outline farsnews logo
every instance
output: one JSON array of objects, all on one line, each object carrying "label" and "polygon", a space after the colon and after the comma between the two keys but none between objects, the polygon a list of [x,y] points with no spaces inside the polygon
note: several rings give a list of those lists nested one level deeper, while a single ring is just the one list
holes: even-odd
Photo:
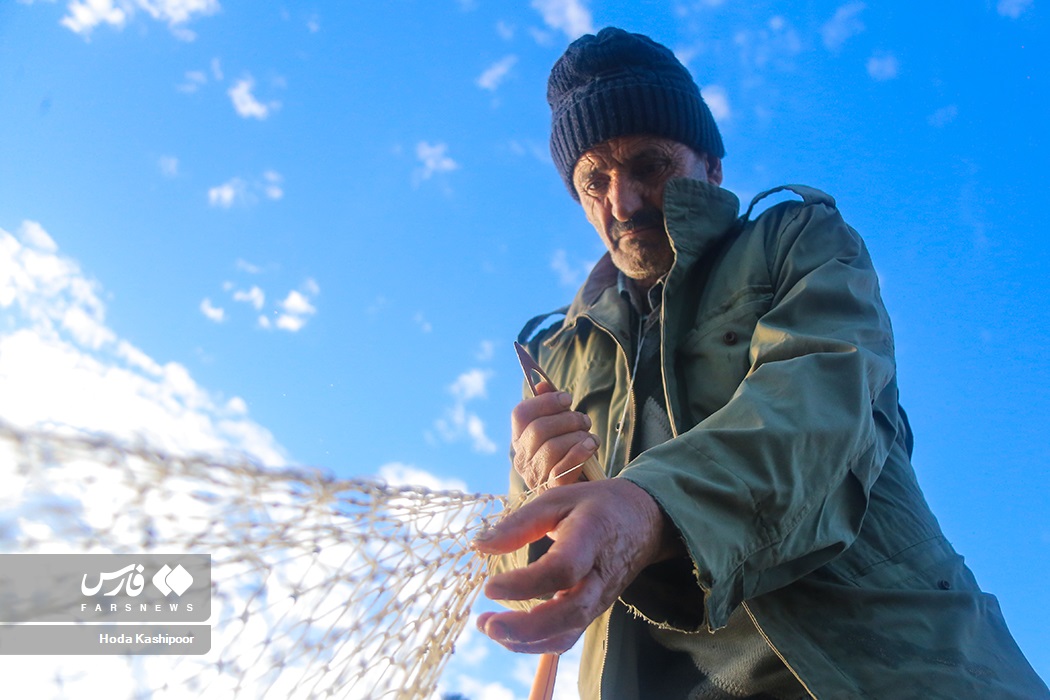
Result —
[{"label": "farsnews logo", "polygon": [[159,589],[166,597],[173,593],[179,598],[192,584],[193,579],[189,572],[180,564],[173,570],[166,564],[153,576],[152,581],[153,585]]},{"label": "farsnews logo", "polygon": [[118,595],[123,587],[128,595],[134,597],[139,595],[144,587],[144,579],[141,573],[144,567],[140,564],[131,564],[113,572],[103,572],[99,574],[97,584],[93,586],[88,586],[88,574],[84,574],[82,579],[81,592],[86,596],[95,596],[107,581],[119,580],[117,585],[102,594],[106,596]]},{"label": "farsnews logo", "polygon": [[[136,597],[141,594],[145,586],[145,580],[142,574],[144,567],[140,564],[130,564],[115,571],[98,573],[95,585],[89,585],[89,574],[83,574],[81,591],[84,596],[96,596],[108,582],[118,582],[113,587],[101,594],[105,596],[115,596],[122,592],[131,597]],[[180,563],[173,569],[165,563],[152,577],[152,583],[166,598],[173,594],[179,598],[194,583],[191,575]]]}]

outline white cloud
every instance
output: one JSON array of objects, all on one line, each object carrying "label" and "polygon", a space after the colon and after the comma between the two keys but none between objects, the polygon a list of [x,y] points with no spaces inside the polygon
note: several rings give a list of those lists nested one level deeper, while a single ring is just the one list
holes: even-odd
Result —
[{"label": "white cloud", "polygon": [[[582,654],[582,644],[577,644],[559,658],[558,670],[553,695],[553,700],[578,700],[579,696],[577,685]],[[524,688],[530,688],[534,680],[536,668],[535,661],[524,655],[514,655],[513,660],[513,665],[506,677],[512,679]]]},{"label": "white cloud", "polygon": [[708,85],[703,89],[702,94],[704,100],[710,109],[714,118],[718,122],[725,122],[731,119],[732,113],[727,93],[724,87],[717,85]]},{"label": "white cloud", "polygon": [[265,302],[265,294],[260,287],[254,285],[248,290],[238,290],[233,295],[233,301],[249,303],[257,310],[261,310]]},{"label": "white cloud", "polygon": [[482,340],[475,357],[480,361],[488,361],[494,358],[495,352],[495,343],[488,340]]},{"label": "white cloud", "polygon": [[54,242],[39,225],[28,222],[22,228],[21,240],[0,228],[0,309],[6,322],[0,336],[0,417],[20,427],[60,425],[110,434],[123,439],[148,438],[158,448],[177,453],[220,450],[231,447],[248,452],[267,464],[284,464],[283,452],[268,431],[244,417],[232,419],[224,404],[196,384],[186,367],[174,362],[159,363],[107,327],[101,287],[82,272],[77,262],[60,254]]},{"label": "white cloud", "polygon": [[260,178],[254,178],[250,182],[238,176],[233,177],[227,182],[209,189],[208,194],[209,203],[214,207],[229,208],[236,206],[248,206],[257,204],[260,197],[276,202],[284,197],[284,190],[282,186],[283,178],[279,173],[273,170],[266,170]]},{"label": "white cloud", "polygon": [[283,198],[284,192],[282,186],[283,178],[277,171],[269,170],[263,173],[264,182],[263,187],[263,192],[268,199],[277,200]]},{"label": "white cloud", "polygon": [[106,24],[119,28],[123,27],[128,17],[124,10],[115,6],[111,0],[75,0],[68,5],[69,14],[61,19],[60,23],[75,33],[88,36],[95,27],[101,24]]},{"label": "white cloud", "polygon": [[447,389],[453,398],[453,405],[445,411],[444,416],[435,422],[435,427],[440,435],[448,442],[455,442],[467,438],[476,452],[490,454],[496,451],[496,445],[487,435],[485,425],[481,418],[466,407],[469,402],[487,397],[487,383],[493,374],[490,370],[472,369],[461,374]]},{"label": "white cloud", "polygon": [[859,16],[867,6],[864,2],[851,2],[837,8],[835,15],[822,26],[821,33],[824,45],[827,49],[833,52],[839,52],[849,39],[864,32],[865,26]]},{"label": "white cloud", "polygon": [[433,329],[432,325],[425,317],[422,312],[418,312],[414,315],[413,320],[420,329],[421,333],[430,333]]},{"label": "white cloud", "polygon": [[509,41],[514,38],[515,31],[515,27],[503,20],[498,20],[496,27],[496,33],[505,41]]},{"label": "white cloud", "polygon": [[532,0],[531,6],[541,14],[545,23],[552,29],[563,32],[569,39],[573,40],[585,34],[594,33],[593,21],[590,12],[581,0]]},{"label": "white cloud", "polygon": [[248,412],[248,406],[244,399],[240,397],[235,396],[228,400],[225,406],[225,410],[232,414],[241,415],[246,415]]},{"label": "white cloud", "polygon": [[220,9],[219,0],[135,0],[135,4],[148,13],[156,20],[166,22],[170,25],[175,25],[187,22],[196,15],[212,15]]},{"label": "white cloud", "polygon": [[38,222],[27,220],[22,223],[19,231],[22,242],[28,246],[44,252],[53,253],[57,251],[57,245],[54,241]]},{"label": "white cloud", "polygon": [[452,385],[450,385],[449,390],[456,399],[462,402],[466,402],[476,398],[482,398],[486,397],[486,385],[488,380],[492,375],[491,371],[476,369],[472,369],[460,375]]},{"label": "white cloud", "polygon": [[266,119],[272,111],[280,107],[280,103],[275,101],[264,104],[257,99],[252,93],[255,83],[250,75],[236,82],[227,92],[238,115],[244,118]]},{"label": "white cloud", "polygon": [[250,200],[246,183],[240,177],[235,177],[227,182],[209,189],[208,194],[209,205],[224,208],[229,208],[236,204],[249,204]]},{"label": "white cloud", "polygon": [[[276,328],[290,332],[295,333],[302,329],[306,323],[305,318],[288,314],[280,314],[275,323]],[[269,328],[269,324],[268,320],[263,324],[265,328]]]},{"label": "white cloud", "polygon": [[764,27],[754,30],[741,30],[734,35],[733,40],[740,52],[741,61],[750,68],[759,70],[764,69],[771,65],[782,70],[789,70],[793,68],[792,59],[803,51],[804,46],[800,36],[791,24],[782,16],[777,15],[771,18]]},{"label": "white cloud", "polygon": [[179,159],[174,156],[161,156],[158,160],[158,167],[161,173],[166,177],[177,177],[179,173]]},{"label": "white cloud", "polygon": [[467,433],[471,439],[473,449],[477,452],[481,453],[490,454],[495,453],[497,448],[494,442],[487,436],[484,422],[476,414],[469,414],[467,417]]},{"label": "white cloud", "polygon": [[415,176],[417,180],[427,180],[435,174],[449,172],[458,169],[459,165],[447,154],[448,146],[444,143],[430,144],[424,141],[417,143],[416,153],[422,167],[416,170]]},{"label": "white cloud", "polygon": [[548,47],[553,46],[555,42],[554,35],[552,32],[543,30],[533,26],[528,28],[528,32],[533,38],[535,42],[541,46]]},{"label": "white cloud", "polygon": [[420,486],[435,491],[459,491],[464,492],[468,490],[465,482],[459,479],[443,479],[416,467],[399,462],[391,462],[381,466],[378,472],[378,477],[391,486]]},{"label": "white cloud", "polygon": [[201,71],[187,71],[185,74],[185,82],[177,86],[178,91],[186,93],[194,93],[198,91],[200,87],[209,81],[205,73]]},{"label": "white cloud", "polygon": [[495,91],[507,76],[518,60],[517,56],[512,54],[505,57],[495,63],[486,69],[476,81],[477,85],[483,89],[491,91]]},{"label": "white cloud", "polygon": [[221,65],[220,59],[216,57],[211,60],[210,65],[211,71],[213,76],[215,80],[219,81],[223,80],[224,76]]},{"label": "white cloud", "polygon": [[313,15],[307,19],[306,24],[307,28],[310,33],[316,33],[320,31],[321,27],[320,21],[318,15]]},{"label": "white cloud", "polygon": [[262,268],[250,262],[243,259],[236,259],[235,264],[236,268],[250,274],[259,274],[262,272]]},{"label": "white cloud", "polygon": [[958,116],[958,108],[956,104],[951,104],[937,110],[927,118],[928,123],[932,126],[939,128],[943,127],[952,122]]},{"label": "white cloud", "polygon": [[459,680],[459,691],[466,697],[478,700],[516,700],[517,696],[514,692],[499,682],[493,682],[485,683],[476,679],[465,676],[461,676]]},{"label": "white cloud", "polygon": [[899,64],[897,58],[891,53],[877,53],[869,58],[866,65],[869,76],[876,81],[887,81],[897,77],[899,69]]},{"label": "white cloud", "polygon": [[1033,0],[999,0],[997,4],[997,11],[999,15],[1014,19],[1018,18],[1033,5]]},{"label": "white cloud", "polygon": [[386,297],[379,295],[365,308],[365,313],[370,316],[375,316],[384,311],[389,305],[389,301]]},{"label": "white cloud", "polygon": [[221,8],[217,0],[73,0],[68,5],[68,14],[61,19],[61,24],[74,32],[87,37],[98,25],[109,25],[116,28],[121,28],[140,11],[157,21],[166,23],[175,36],[182,39],[191,40],[196,36],[183,25],[198,16],[212,15]]},{"label": "white cloud", "polygon": [[204,316],[216,323],[222,323],[225,319],[225,313],[224,309],[214,306],[209,298],[204,298],[199,307]]},{"label": "white cloud", "polygon": [[[304,284],[302,290],[293,290],[281,301],[277,304],[281,311],[273,325],[279,329],[294,333],[302,329],[310,318],[316,314],[317,309],[311,302],[310,297],[319,293],[319,288],[314,280],[308,279]],[[261,327],[270,328],[269,318],[260,315],[259,322]]]},{"label": "white cloud", "polygon": [[280,302],[280,306],[289,314],[304,316],[316,313],[316,309],[309,301],[306,296],[296,290],[292,290],[282,302]]},{"label": "white cloud", "polygon": [[688,47],[676,48],[673,52],[675,56],[685,67],[689,68],[691,62],[699,52],[699,48],[695,47]]},{"label": "white cloud", "polygon": [[552,162],[548,144],[532,140],[521,141],[513,140],[507,144],[509,150],[514,154],[518,156],[530,156],[541,163],[548,165]]},{"label": "white cloud", "polygon": [[573,263],[569,261],[568,253],[562,249],[557,249],[552,256],[550,267],[557,273],[560,285],[571,287],[578,287],[586,278],[594,264],[594,261],[577,262]]}]

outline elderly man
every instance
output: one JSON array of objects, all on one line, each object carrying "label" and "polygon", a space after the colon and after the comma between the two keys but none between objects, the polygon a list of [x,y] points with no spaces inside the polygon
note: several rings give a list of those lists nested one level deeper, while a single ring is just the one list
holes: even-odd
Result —
[{"label": "elderly man", "polygon": [[[993,596],[983,594],[927,507],[910,464],[911,432],[898,400],[891,329],[865,245],[837,212],[833,198],[811,188],[788,187],[802,199],[750,216],[759,195],[741,218],[737,197],[720,188],[724,150],[718,129],[692,78],[670,51],[646,37],[610,28],[575,41],[552,69],[547,94],[552,110],[551,152],[558,170],[607,249],[561,320],[530,338],[546,317],[530,321],[521,337],[555,384],[522,401],[512,413],[512,493],[529,493],[529,502],[476,542],[479,551],[502,555],[485,593],[520,609],[481,615],[478,627],[509,649],[528,652],[564,652],[586,631],[579,686],[586,698],[1048,698],[1050,694],[1014,644]],[[585,483],[574,467],[595,453],[610,479]]]}]

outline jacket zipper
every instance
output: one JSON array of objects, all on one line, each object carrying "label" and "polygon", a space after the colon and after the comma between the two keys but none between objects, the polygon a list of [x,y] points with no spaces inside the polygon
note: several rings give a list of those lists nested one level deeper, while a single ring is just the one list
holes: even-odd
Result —
[{"label": "jacket zipper", "polygon": [[[599,667],[598,682],[598,700],[601,700],[603,695],[604,675],[604,669],[607,656],[611,622],[612,622],[612,617],[611,613],[612,607],[610,607],[610,611],[609,618],[606,625],[602,643],[602,656],[601,663]],[[614,601],[613,606],[616,606]]]},{"label": "jacket zipper", "polygon": [[[591,322],[609,335],[620,352],[629,370],[628,395],[622,412],[616,427],[616,436],[612,450],[608,455],[607,464],[605,465],[606,473],[610,475],[610,467],[616,458],[620,443],[624,425],[629,409],[632,417],[637,415],[637,409],[634,388],[634,381],[640,361],[642,347],[645,337],[644,329],[645,317],[639,317],[638,340],[633,366],[627,352],[618,341],[610,329],[590,318]],[[598,700],[604,696],[602,692],[605,666],[607,658],[610,629],[612,622],[612,607],[610,607],[609,619],[605,627],[602,645],[602,658],[599,666],[598,681]],[[629,427],[625,452],[624,466],[629,463],[630,451],[633,439],[635,420],[631,420]]]},{"label": "jacket zipper", "polygon": [[[637,343],[633,365],[629,365],[629,379],[627,391],[627,398],[619,421],[616,427],[617,436],[615,442],[613,456],[617,451],[622,437],[623,429],[629,410],[632,418],[628,427],[628,433],[624,451],[624,459],[621,469],[626,467],[630,460],[633,443],[635,428],[637,423],[638,409],[634,385],[640,363],[642,349],[646,338],[645,325],[645,319],[640,316],[638,326]],[[624,350],[625,360],[628,354]]]},{"label": "jacket zipper", "polygon": [[811,698],[817,699],[816,696],[805,682],[776,647],[767,635],[748,605],[746,601],[742,601],[742,606],[754,625],[756,629],[770,648],[805,690]]}]

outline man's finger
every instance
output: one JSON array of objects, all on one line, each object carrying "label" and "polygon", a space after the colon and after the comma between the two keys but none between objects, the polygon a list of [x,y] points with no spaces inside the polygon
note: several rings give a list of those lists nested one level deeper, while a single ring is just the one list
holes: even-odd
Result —
[{"label": "man's finger", "polygon": [[576,469],[586,460],[597,451],[599,444],[598,438],[587,432],[582,439],[577,441],[568,451],[565,456],[551,469],[548,481],[551,486],[563,486],[580,481],[584,477],[582,469]]},{"label": "man's finger", "polygon": [[569,411],[572,401],[571,395],[566,392],[557,392],[551,391],[523,400],[512,409],[511,414],[512,439],[517,440],[528,425],[539,418],[546,416],[550,416]]},{"label": "man's finger", "polygon": [[548,491],[509,514],[496,524],[475,537],[472,545],[479,553],[491,555],[509,553],[542,538],[550,531],[554,529],[567,512],[567,508],[556,499],[552,500],[548,497],[554,492]]},{"label": "man's finger", "polygon": [[555,532],[561,522],[568,517],[580,501],[581,489],[591,488],[593,484],[574,484],[562,488],[545,491],[536,498],[509,514],[496,524],[475,537],[472,546],[482,554],[503,554],[511,552],[539,539],[548,534]]},{"label": "man's finger", "polygon": [[516,653],[542,654],[547,653],[561,654],[571,649],[582,635],[584,631],[576,631],[541,640],[525,642],[499,638],[489,635],[494,640],[507,649]]},{"label": "man's finger", "polygon": [[584,632],[594,615],[587,616],[573,612],[573,602],[560,603],[557,599],[537,606],[530,612],[485,613],[477,619],[477,628],[495,641],[514,651],[529,653],[559,653],[568,650]]},{"label": "man's finger", "polygon": [[604,583],[596,572],[592,571],[573,587],[560,592],[552,598],[536,605],[528,611],[510,611],[497,614],[489,619],[487,627],[498,629],[504,641],[530,642],[553,638],[570,633],[580,634],[605,607],[603,599]]},{"label": "man's finger", "polygon": [[597,449],[597,438],[584,431],[576,431],[552,437],[543,442],[535,452],[531,452],[524,445],[524,439],[515,453],[522,456],[514,462],[514,468],[524,480],[530,489],[546,483],[552,486],[574,483],[580,479],[577,474],[557,484],[550,481],[571,469],[583,461]]}]

